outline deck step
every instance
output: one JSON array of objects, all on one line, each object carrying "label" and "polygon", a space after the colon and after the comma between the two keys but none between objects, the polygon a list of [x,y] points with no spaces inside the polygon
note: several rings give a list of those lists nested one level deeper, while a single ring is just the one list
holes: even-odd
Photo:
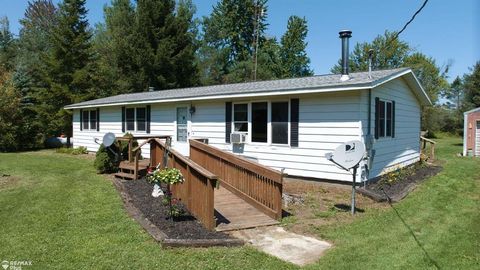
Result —
[{"label": "deck step", "polygon": [[[133,170],[135,169],[135,163],[131,163],[127,161],[122,161],[121,163],[120,161],[119,167],[120,169],[124,169]],[[139,162],[138,166],[138,170],[144,170],[148,168],[148,163],[143,162]]]},{"label": "deck step", "polygon": [[126,180],[132,180],[134,179],[134,175],[129,173],[122,172],[118,172],[113,175],[117,178],[118,178]]}]

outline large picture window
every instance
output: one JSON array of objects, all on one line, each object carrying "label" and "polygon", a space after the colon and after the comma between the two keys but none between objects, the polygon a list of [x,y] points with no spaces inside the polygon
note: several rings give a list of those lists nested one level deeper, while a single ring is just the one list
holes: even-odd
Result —
[{"label": "large picture window", "polygon": [[258,103],[252,103],[252,133],[251,138],[252,142],[267,142],[267,134],[268,130],[267,126],[268,120],[268,102],[260,102]]},{"label": "large picture window", "polygon": [[277,144],[288,144],[288,126],[289,102],[272,102],[271,107],[272,138],[272,143]]},{"label": "large picture window", "polygon": [[276,101],[272,102],[266,101],[261,102],[243,103],[233,104],[231,114],[232,118],[231,125],[233,132],[244,132],[249,134],[250,142],[257,143],[283,144],[288,145],[290,141],[290,116],[290,101]]},{"label": "large picture window", "polygon": [[248,132],[248,104],[234,104],[233,109],[233,117],[234,131],[237,132]]}]

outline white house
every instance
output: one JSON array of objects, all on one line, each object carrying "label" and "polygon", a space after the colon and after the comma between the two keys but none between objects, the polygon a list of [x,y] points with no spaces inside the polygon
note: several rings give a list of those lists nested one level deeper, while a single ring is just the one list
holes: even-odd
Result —
[{"label": "white house", "polygon": [[[404,68],[338,75],[326,75],[298,78],[146,92],[120,95],[65,106],[73,111],[73,142],[75,146],[85,146],[90,151],[96,151],[99,146],[94,140],[99,139],[108,131],[120,136],[127,132],[137,135],[171,135],[173,147],[188,156],[188,138],[207,137],[209,144],[225,150],[234,152],[276,169],[284,169],[288,175],[343,181],[351,181],[351,175],[334,165],[324,157],[325,153],[333,151],[341,142],[357,139],[364,141],[369,151],[369,159],[362,164],[362,179],[373,178],[387,171],[419,161],[420,155],[420,124],[421,106],[431,103],[411,69]],[[245,144],[232,144],[231,133],[245,133]],[[148,155],[148,147],[142,152]]]}]

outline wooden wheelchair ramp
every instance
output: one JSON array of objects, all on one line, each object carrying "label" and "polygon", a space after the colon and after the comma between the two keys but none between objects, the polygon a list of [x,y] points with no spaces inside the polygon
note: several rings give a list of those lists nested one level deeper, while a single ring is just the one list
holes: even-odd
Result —
[{"label": "wooden wheelchair ramp", "polygon": [[222,187],[214,191],[214,205],[216,221],[216,231],[228,231],[274,225],[279,223],[278,221],[268,216],[228,190]]}]

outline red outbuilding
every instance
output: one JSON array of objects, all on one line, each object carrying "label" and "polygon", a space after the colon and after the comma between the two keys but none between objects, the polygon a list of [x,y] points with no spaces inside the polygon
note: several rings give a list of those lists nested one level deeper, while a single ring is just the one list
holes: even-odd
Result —
[{"label": "red outbuilding", "polygon": [[463,156],[473,156],[480,157],[480,107],[475,109],[468,111],[464,113],[464,131]]}]

